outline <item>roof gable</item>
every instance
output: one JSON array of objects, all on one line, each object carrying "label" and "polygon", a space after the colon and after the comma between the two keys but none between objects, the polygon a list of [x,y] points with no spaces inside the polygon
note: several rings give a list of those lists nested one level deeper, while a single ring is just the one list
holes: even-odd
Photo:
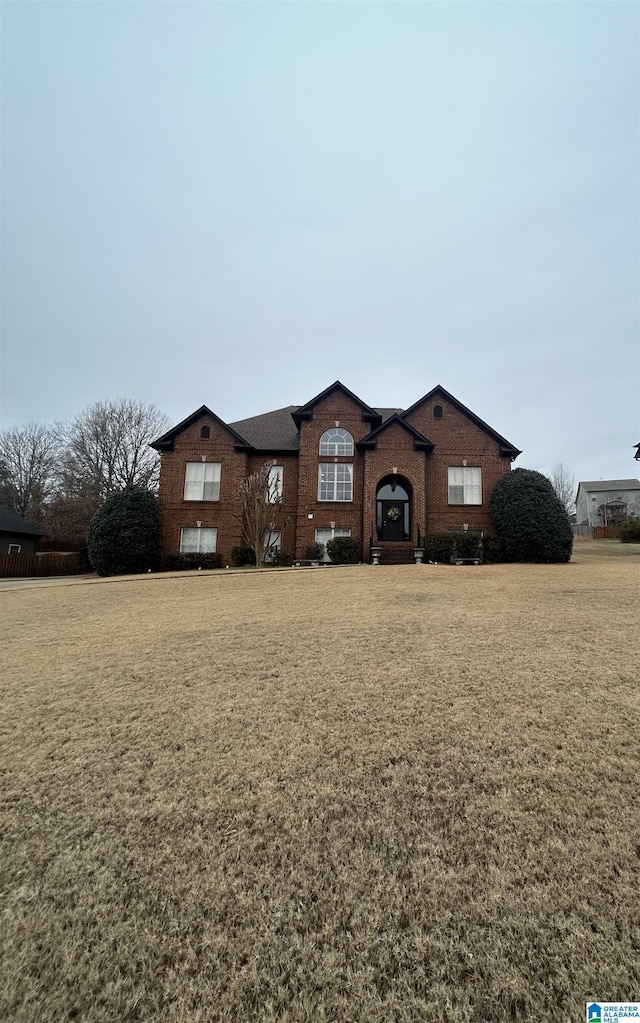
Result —
[{"label": "roof gable", "polygon": [[399,414],[394,413],[382,423],[371,431],[371,432],[356,444],[359,449],[367,449],[376,448],[378,439],[381,434],[391,426],[397,425],[412,436],[415,450],[432,451],[435,446],[432,442],[407,422],[399,415]]},{"label": "roof gable", "polygon": [[497,442],[500,448],[500,454],[514,459],[522,452],[464,405],[441,385],[437,385],[403,413],[403,417],[407,417],[424,403],[438,397],[446,401]]},{"label": "roof gable", "polygon": [[38,536],[39,537],[46,535],[35,524],[29,521],[13,509],[5,506],[0,506],[0,532]]},{"label": "roof gable", "polygon": [[377,411],[366,404],[356,395],[347,388],[338,380],[336,381],[305,404],[291,414],[299,430],[300,425],[303,420],[309,420],[313,418],[313,411],[314,407],[333,393],[338,390],[360,407],[362,412],[362,419],[376,425],[380,423],[381,416]]},{"label": "roof gable", "polygon": [[169,451],[174,449],[175,440],[178,435],[205,416],[212,418],[217,424],[231,435],[234,441],[234,446],[240,450],[248,450],[252,446],[239,433],[226,423],[204,404],[199,409],[150,444],[151,447],[158,451]]}]

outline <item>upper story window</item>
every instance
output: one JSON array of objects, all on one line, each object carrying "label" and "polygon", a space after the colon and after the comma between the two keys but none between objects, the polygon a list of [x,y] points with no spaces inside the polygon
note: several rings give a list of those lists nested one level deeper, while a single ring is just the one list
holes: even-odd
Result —
[{"label": "upper story window", "polygon": [[186,466],[184,500],[199,501],[219,501],[221,467],[221,463],[213,462],[188,462]]},{"label": "upper story window", "polygon": [[201,428],[200,435],[202,439],[210,439],[211,435],[211,430],[210,426],[206,425]]},{"label": "upper story window", "polygon": [[434,419],[443,419],[443,409],[441,405],[435,405],[433,411],[433,415]]},{"label": "upper story window", "polygon": [[477,467],[448,467],[448,504],[482,505],[482,491],[481,468]]},{"label": "upper story window", "polygon": [[348,463],[320,463],[319,470],[318,501],[353,501],[353,465]]},{"label": "upper story window", "polygon": [[266,499],[267,503],[274,503],[282,499],[283,489],[283,465],[274,465],[270,468],[269,475]]},{"label": "upper story window", "polygon": [[347,431],[341,428],[334,427],[326,431],[321,437],[319,451],[320,455],[347,456],[352,456],[354,453],[354,445],[352,435]]}]

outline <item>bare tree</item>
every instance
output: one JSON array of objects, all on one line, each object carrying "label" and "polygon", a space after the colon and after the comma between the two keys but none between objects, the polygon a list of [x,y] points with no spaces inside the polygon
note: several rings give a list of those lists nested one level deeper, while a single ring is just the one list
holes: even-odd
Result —
[{"label": "bare tree", "polygon": [[569,468],[561,462],[554,464],[550,478],[553,487],[557,495],[563,504],[570,517],[575,511],[575,505],[576,485],[574,477]]},{"label": "bare tree", "polygon": [[139,486],[152,490],[157,489],[159,470],[159,456],[149,446],[150,442],[166,431],[169,425],[167,417],[152,405],[129,399],[118,399],[93,403],[76,417],[66,429],[65,444],[66,451],[62,472],[62,490],[67,493],[89,491],[101,499],[128,486]]},{"label": "bare tree", "polygon": [[55,489],[61,449],[58,428],[32,423],[12,428],[0,433],[0,486],[2,501],[22,515],[36,519],[40,517],[43,505]]},{"label": "bare tree", "polygon": [[284,524],[281,520],[282,504],[282,480],[274,473],[272,464],[268,462],[244,479],[238,489],[238,495],[241,506],[241,531],[242,541],[253,550],[257,566],[262,567],[276,550],[280,530]]}]

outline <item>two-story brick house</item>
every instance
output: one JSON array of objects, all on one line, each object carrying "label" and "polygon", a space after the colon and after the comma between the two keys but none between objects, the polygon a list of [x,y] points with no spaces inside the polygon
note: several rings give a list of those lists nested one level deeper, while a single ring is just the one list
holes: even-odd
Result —
[{"label": "two-story brick house", "polygon": [[357,537],[363,544],[363,557],[367,559],[370,541],[383,547],[385,561],[406,560],[421,533],[438,530],[491,530],[489,499],[494,486],[521,452],[439,385],[406,410],[370,407],[338,381],[303,405],[289,407],[228,424],[204,405],[152,444],[161,454],[159,501],[161,505],[164,553],[217,550],[228,565],[232,547],[240,543],[238,487],[242,479],[269,461],[282,493],[280,548],[299,559],[310,544],[341,535]]}]

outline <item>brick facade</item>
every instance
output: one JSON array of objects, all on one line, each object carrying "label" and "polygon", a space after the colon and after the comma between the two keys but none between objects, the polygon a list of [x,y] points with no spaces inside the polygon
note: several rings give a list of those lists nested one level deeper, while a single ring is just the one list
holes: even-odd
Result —
[{"label": "brick facade", "polygon": [[[160,495],[163,553],[178,553],[182,528],[200,526],[217,528],[217,548],[224,564],[231,564],[231,548],[240,542],[238,487],[244,477],[266,462],[283,467],[283,501],[281,514],[282,550],[299,559],[315,540],[315,529],[346,528],[363,543],[363,557],[367,559],[369,542],[380,540],[376,528],[376,496],[382,480],[389,476],[410,494],[410,528],[402,542],[414,547],[419,532],[467,528],[491,531],[489,500],[493,487],[520,452],[441,387],[437,387],[408,410],[372,409],[338,382],[306,404],[228,426],[205,406],[152,445],[161,452]],[[186,463],[203,461],[220,463],[219,500],[184,500]],[[353,482],[352,501],[319,501],[319,463],[352,464]],[[465,466],[481,469],[482,504],[449,504],[448,468]],[[350,433],[355,443],[353,456],[320,456],[319,449],[321,434],[336,426]],[[289,428],[273,427],[275,417]],[[292,430],[289,414],[298,428]],[[201,436],[207,426],[210,436]]]}]

